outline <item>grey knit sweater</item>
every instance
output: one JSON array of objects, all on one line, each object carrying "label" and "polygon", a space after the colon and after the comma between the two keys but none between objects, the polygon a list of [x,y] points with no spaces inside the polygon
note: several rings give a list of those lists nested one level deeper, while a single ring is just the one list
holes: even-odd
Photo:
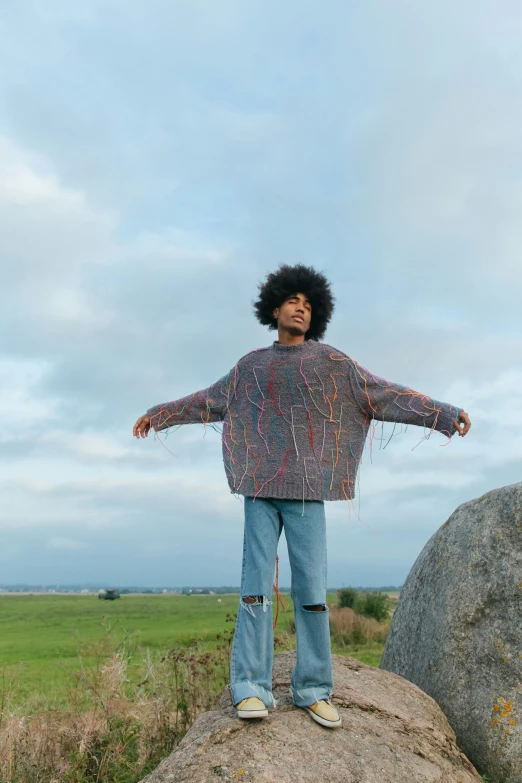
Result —
[{"label": "grey knit sweater", "polygon": [[462,408],[439,402],[409,388],[376,376],[344,353],[322,342],[309,340],[295,345],[283,345],[276,341],[269,347],[254,350],[243,356],[229,372],[210,386],[174,401],[155,406],[147,411],[156,432],[175,425],[223,421],[222,446],[224,464],[231,493],[248,496],[306,500],[348,500],[354,497],[358,469],[366,437],[373,420],[422,426],[428,438],[434,428],[450,438],[455,432],[453,422]]}]

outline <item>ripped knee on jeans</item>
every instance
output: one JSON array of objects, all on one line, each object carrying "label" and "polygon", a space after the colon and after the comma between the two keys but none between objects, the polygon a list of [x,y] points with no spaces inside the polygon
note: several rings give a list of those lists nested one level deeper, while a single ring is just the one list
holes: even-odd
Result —
[{"label": "ripped knee on jeans", "polygon": [[266,612],[267,610],[267,606],[272,604],[272,601],[268,599],[268,597],[264,595],[248,595],[241,598],[240,603],[242,607],[255,617],[254,609],[251,607],[261,605],[263,606],[263,611]]},{"label": "ripped knee on jeans", "polygon": [[315,604],[313,605],[303,605],[303,609],[307,611],[326,611],[326,607],[325,604]]}]

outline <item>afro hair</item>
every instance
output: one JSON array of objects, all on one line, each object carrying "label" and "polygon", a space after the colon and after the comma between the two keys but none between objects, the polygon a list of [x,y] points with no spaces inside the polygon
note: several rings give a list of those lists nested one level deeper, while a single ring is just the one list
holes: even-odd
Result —
[{"label": "afro hair", "polygon": [[283,304],[292,294],[301,293],[307,297],[311,304],[312,311],[310,327],[306,333],[306,339],[320,340],[326,332],[327,325],[331,318],[334,307],[334,298],[331,292],[330,285],[325,276],[311,268],[301,264],[290,266],[285,264],[280,266],[278,270],[269,274],[264,282],[259,285],[259,297],[254,306],[255,313],[259,322],[271,329],[277,329],[277,320],[273,316],[273,310]]}]

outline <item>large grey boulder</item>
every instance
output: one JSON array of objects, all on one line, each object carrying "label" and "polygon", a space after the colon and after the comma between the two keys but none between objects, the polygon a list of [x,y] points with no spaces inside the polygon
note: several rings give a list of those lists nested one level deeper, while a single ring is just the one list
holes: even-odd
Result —
[{"label": "large grey boulder", "polygon": [[481,783],[481,778],[457,746],[454,733],[440,709],[432,699],[406,680],[350,658],[333,655],[335,689],[333,699],[342,714],[343,728],[327,729],[314,722],[305,711],[293,706],[289,693],[290,674],[295,661],[295,653],[287,652],[274,656],[274,693],[279,705],[275,711],[270,710],[268,720],[238,720],[227,692],[223,694],[216,710],[201,714],[178,747],[143,783],[218,783],[225,781],[248,783],[414,783]]},{"label": "large grey boulder", "polygon": [[462,504],[427,542],[411,570],[401,592],[381,662],[381,668],[405,677],[435,699],[444,712],[455,732],[458,745],[481,773],[487,773],[491,783],[522,783],[522,483],[517,483],[487,493],[475,500]]}]

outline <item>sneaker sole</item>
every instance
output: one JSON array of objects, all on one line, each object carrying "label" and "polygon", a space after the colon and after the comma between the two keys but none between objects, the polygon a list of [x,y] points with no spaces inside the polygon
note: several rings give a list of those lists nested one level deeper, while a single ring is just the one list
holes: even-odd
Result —
[{"label": "sneaker sole", "polygon": [[237,710],[237,714],[239,718],[244,719],[257,718],[261,718],[268,717],[268,710],[266,709],[264,710]]},{"label": "sneaker sole", "polygon": [[308,707],[303,707],[302,709],[306,710],[315,721],[320,724],[326,727],[330,728],[341,727],[342,723],[341,717],[336,721],[329,721],[316,714],[315,712]]}]

